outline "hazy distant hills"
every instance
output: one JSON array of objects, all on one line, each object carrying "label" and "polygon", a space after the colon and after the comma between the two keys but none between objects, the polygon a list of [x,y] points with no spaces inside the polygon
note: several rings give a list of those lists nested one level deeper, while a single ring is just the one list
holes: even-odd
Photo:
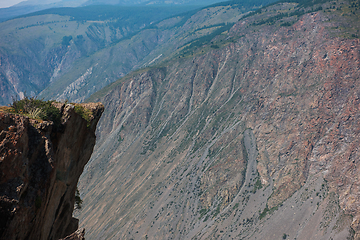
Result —
[{"label": "hazy distant hills", "polygon": [[9,19],[22,15],[37,11],[51,8],[66,7],[76,7],[94,5],[118,5],[123,6],[146,5],[195,5],[202,6],[209,5],[214,3],[221,2],[221,0],[207,0],[209,1],[201,0],[156,0],[152,1],[146,0],[49,0],[45,1],[33,0],[27,0],[8,8],[0,8],[0,22]]},{"label": "hazy distant hills", "polygon": [[[0,68],[1,104],[8,104],[14,96],[32,95],[41,93],[40,97],[62,100],[68,99],[77,102],[82,101],[98,90],[133,70],[154,64],[178,54],[184,48],[188,49],[202,42],[206,43],[217,34],[229,29],[233,23],[239,20],[244,12],[261,6],[264,2],[258,1],[255,6],[251,3],[236,5],[236,1],[232,1],[219,6],[186,12],[195,8],[192,6],[105,6],[89,6],[78,8],[61,8],[44,10],[1,23],[0,50],[2,61]],[[194,40],[194,44],[185,46]]]},{"label": "hazy distant hills", "polygon": [[77,7],[81,5],[87,1],[85,0],[79,0],[75,1],[63,0],[58,1],[56,0],[43,1],[33,0],[27,0],[29,1],[24,1],[11,7],[7,8],[0,8],[0,22],[3,21],[22,15],[37,11],[51,8],[62,7]]},{"label": "hazy distant hills", "polygon": [[103,4],[124,5],[138,5],[136,4],[144,5],[152,5],[159,4],[164,5],[162,4],[171,5],[175,4],[178,5],[186,4],[189,5],[204,5],[202,6],[208,5],[219,2],[223,2],[220,0],[207,0],[209,1],[203,0],[88,0],[85,4],[85,5],[96,4]]},{"label": "hazy distant hills", "polygon": [[203,0],[49,0],[45,1],[33,0],[28,0],[20,3],[16,5],[16,7],[25,6],[29,6],[44,5],[48,7],[74,7],[91,5],[95,4],[99,5],[136,5],[140,4],[144,5],[151,4],[180,4],[203,5],[209,5],[217,2],[221,2],[221,0],[211,0],[207,1]]},{"label": "hazy distant hills", "polygon": [[[102,55],[96,52],[107,47],[122,51],[124,48],[114,48],[114,44],[132,35],[152,23],[180,12],[186,11],[188,9],[172,8],[155,8],[143,9],[99,6],[93,7],[89,6],[77,9],[73,8],[53,9],[45,10],[41,13],[0,23],[1,38],[0,51],[2,61],[0,66],[1,104],[6,104],[10,102],[12,96],[20,96],[26,91],[29,95],[38,94],[49,84],[73,69],[76,76],[67,76],[64,81],[74,81],[92,67],[91,63],[81,66],[87,61]],[[128,64],[124,71],[122,65],[116,63],[116,71],[110,72],[112,80],[107,81],[106,77],[102,78],[103,84],[110,83],[126,73],[132,69],[133,65],[130,59],[125,59],[122,54],[114,54]],[[108,65],[107,61],[93,63],[101,66]],[[74,61],[83,58],[85,61],[78,61],[76,65]],[[136,53],[136,57],[142,56]]]},{"label": "hazy distant hills", "polygon": [[14,7],[27,6],[46,5],[44,6],[51,7],[49,6],[58,7],[74,7],[79,6],[87,1],[88,0],[25,0],[15,5]]}]

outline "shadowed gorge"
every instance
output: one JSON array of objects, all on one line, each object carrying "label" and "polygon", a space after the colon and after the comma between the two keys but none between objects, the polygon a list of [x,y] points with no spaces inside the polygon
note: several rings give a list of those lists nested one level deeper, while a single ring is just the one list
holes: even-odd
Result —
[{"label": "shadowed gorge", "polygon": [[71,234],[78,229],[78,220],[72,217],[75,201],[75,193],[78,179],[90,157],[95,143],[95,128],[104,109],[103,105],[99,103],[83,104],[82,107],[89,110],[90,116],[88,122],[75,112],[74,105],[56,104],[61,113],[61,126],[55,126],[53,122],[35,120],[21,115],[4,112],[0,112],[0,211],[1,218],[0,227],[0,239],[58,239]]}]

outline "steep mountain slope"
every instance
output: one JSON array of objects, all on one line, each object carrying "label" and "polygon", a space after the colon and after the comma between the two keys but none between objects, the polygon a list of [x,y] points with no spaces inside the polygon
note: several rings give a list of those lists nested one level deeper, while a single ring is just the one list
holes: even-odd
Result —
[{"label": "steep mountain slope", "polygon": [[357,32],[359,2],[349,1],[318,1],[315,5],[308,1],[288,3],[284,1],[262,9],[236,23],[229,31],[225,31],[203,45],[197,42],[180,51],[178,57],[154,67],[132,73],[92,96],[91,100],[100,99],[105,105],[105,111],[98,128],[99,139],[93,155],[80,180],[80,190],[84,199],[84,208],[79,214],[81,225],[87,228],[87,239],[326,239],[360,239],[358,162],[359,156],[359,101],[360,47]]}]

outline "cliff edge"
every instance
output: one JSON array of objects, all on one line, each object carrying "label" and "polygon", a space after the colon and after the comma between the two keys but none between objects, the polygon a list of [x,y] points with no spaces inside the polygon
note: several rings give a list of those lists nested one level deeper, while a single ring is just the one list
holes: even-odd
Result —
[{"label": "cliff edge", "polygon": [[57,103],[56,107],[61,111],[61,123],[58,127],[52,122],[31,119],[25,116],[0,111],[0,239],[59,239],[69,235],[78,229],[78,220],[72,217],[75,201],[75,195],[77,183],[85,165],[88,161],[92,153],[96,138],[95,133],[96,126],[104,109],[102,103],[79,104],[89,113],[89,118],[85,120],[81,115],[76,112],[74,105]]}]

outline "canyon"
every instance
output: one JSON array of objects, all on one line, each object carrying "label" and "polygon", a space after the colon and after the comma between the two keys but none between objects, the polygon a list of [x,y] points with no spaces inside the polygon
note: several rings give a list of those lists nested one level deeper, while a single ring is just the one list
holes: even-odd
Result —
[{"label": "canyon", "polygon": [[[344,37],[342,30],[353,16],[344,14],[345,6],[340,10],[324,4],[322,10],[276,19],[273,15],[298,6],[293,3],[279,3],[266,8],[259,13],[239,21],[230,30],[215,37],[211,43],[151,68],[139,70],[123,78],[90,97],[90,101],[102,101],[106,108],[97,132],[99,139],[93,155],[80,179],[79,188],[84,197],[84,208],[78,216],[90,239],[322,239],[359,239],[358,190],[358,157],[359,125],[358,120],[359,38]],[[272,19],[277,20],[272,24],[265,24]]]},{"label": "canyon", "polygon": [[245,13],[252,9],[256,9],[265,2],[271,2],[275,0],[257,0],[239,5],[233,4],[223,4],[199,9],[193,6],[154,6],[132,7],[110,6],[88,6],[80,8],[67,8],[49,9],[0,23],[1,34],[0,39],[0,104],[5,105],[11,103],[12,98],[21,98],[25,95],[60,101],[82,102],[92,94],[100,90],[107,85],[135,70],[156,64],[168,58],[172,58],[176,52],[192,41],[204,37],[209,38],[221,29],[228,28]]},{"label": "canyon", "polygon": [[[30,236],[53,239],[65,237],[80,227],[76,234],[82,235],[85,227],[86,239],[322,239],[360,239],[359,151],[360,63],[360,2],[356,0],[288,0],[243,2],[233,0],[185,13],[129,27],[115,28],[114,22],[72,19],[71,15],[47,14],[49,21],[32,26],[28,24],[16,30],[26,35],[27,31],[45,29],[56,34],[42,40],[42,47],[27,44],[22,55],[9,54],[8,48],[15,52],[20,42],[1,48],[0,87],[3,99],[10,96],[9,91],[21,95],[28,89],[47,99],[55,98],[59,101],[88,102],[83,106],[96,106],[96,120],[90,124],[91,133],[87,132],[86,121],[79,116],[74,118],[82,121],[84,131],[63,141],[66,146],[58,147],[61,141],[50,132],[48,123],[40,123],[22,116],[1,113],[5,142],[26,143],[26,132],[33,131],[46,151],[38,158],[45,163],[41,175],[50,176],[46,184],[55,183],[53,194],[64,197],[45,212],[37,208],[51,192],[35,190],[28,177],[37,175],[37,168],[13,167],[22,177],[11,180],[11,190],[2,200],[7,203],[6,214],[15,224],[1,223],[3,237],[12,234],[19,222],[16,213],[24,210],[16,205],[26,200],[33,203],[26,211],[41,212],[42,216],[28,223],[40,226],[43,221],[54,226],[50,228],[30,228],[35,230],[23,230]],[[80,156],[79,148],[68,139],[82,139],[87,151],[73,178],[68,163],[56,164],[64,156]],[[31,64],[46,67],[45,75],[35,71],[29,75],[40,74],[43,80],[25,83],[20,80],[29,69],[39,69]],[[72,213],[76,188],[83,202],[82,208]],[[23,61],[36,52],[39,48],[45,54],[34,63]],[[33,146],[11,152],[24,152],[35,159],[38,155],[29,150]],[[9,29],[25,19],[19,19],[3,23]],[[77,134],[78,123],[69,123],[69,133]],[[65,114],[75,103],[68,105],[59,103],[59,108]],[[3,172],[0,179],[14,179],[12,173]],[[54,24],[61,24],[64,30],[59,36]],[[20,72],[15,69],[17,58],[24,67]],[[19,34],[9,30],[2,40]],[[44,15],[35,15],[28,18],[35,22]],[[91,104],[90,102],[102,102],[104,106]],[[3,162],[1,166],[12,168]]]}]

